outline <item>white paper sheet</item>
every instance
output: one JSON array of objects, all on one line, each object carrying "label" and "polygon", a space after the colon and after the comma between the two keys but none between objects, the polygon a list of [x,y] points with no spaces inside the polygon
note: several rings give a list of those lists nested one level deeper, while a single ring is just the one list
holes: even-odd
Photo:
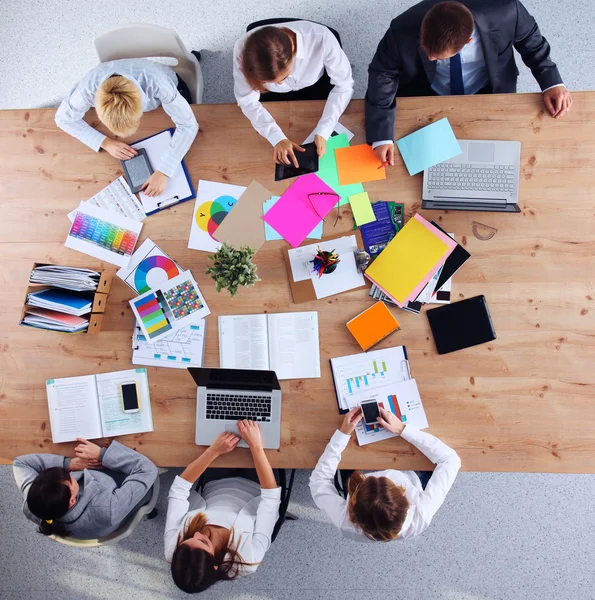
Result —
[{"label": "white paper sheet", "polygon": [[236,368],[262,370],[269,370],[269,353],[267,329],[267,316],[263,314],[253,315],[220,316],[218,320],[219,325],[220,367],[225,368]]}]

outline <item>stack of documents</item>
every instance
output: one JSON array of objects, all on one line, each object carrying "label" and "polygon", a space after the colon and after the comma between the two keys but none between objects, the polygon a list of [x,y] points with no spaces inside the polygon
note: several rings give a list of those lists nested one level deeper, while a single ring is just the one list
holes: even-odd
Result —
[{"label": "stack of documents", "polygon": [[28,293],[26,305],[56,311],[69,315],[80,316],[91,312],[93,299],[88,296],[60,290],[56,289],[45,289],[39,291]]},{"label": "stack of documents", "polygon": [[96,291],[100,278],[100,273],[89,269],[50,265],[36,267],[32,272],[30,278],[30,283],[43,284],[52,285],[52,286],[75,291]]},{"label": "stack of documents", "polygon": [[22,321],[23,324],[38,328],[59,331],[67,333],[77,333],[86,330],[90,324],[88,319],[55,311],[39,308],[28,308]]}]

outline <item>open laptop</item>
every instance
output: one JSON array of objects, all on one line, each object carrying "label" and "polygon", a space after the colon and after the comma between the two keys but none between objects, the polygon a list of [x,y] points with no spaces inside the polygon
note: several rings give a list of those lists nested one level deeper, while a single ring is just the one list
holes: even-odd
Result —
[{"label": "open laptop", "polygon": [[[264,448],[275,449],[280,448],[281,402],[281,388],[275,372],[271,371],[216,368],[187,368],[197,385],[196,432],[195,439],[196,445],[210,445],[222,432],[229,431],[238,434],[237,421],[241,419],[251,419],[259,424]],[[238,445],[242,447],[248,447],[242,439]]]},{"label": "open laptop", "polygon": [[520,141],[471,140],[458,140],[463,153],[423,171],[423,209],[510,212],[520,212],[518,201],[520,162]]}]

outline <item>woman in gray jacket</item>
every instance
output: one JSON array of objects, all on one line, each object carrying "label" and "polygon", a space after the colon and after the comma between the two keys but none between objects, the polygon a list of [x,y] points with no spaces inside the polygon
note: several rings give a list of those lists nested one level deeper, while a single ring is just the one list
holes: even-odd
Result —
[{"label": "woman in gray jacket", "polygon": [[69,536],[80,539],[94,539],[106,536],[119,529],[129,516],[140,506],[149,502],[152,487],[158,475],[157,467],[145,456],[115,441],[106,449],[81,438],[77,438],[80,444],[75,447],[75,458],[70,459],[59,455],[47,454],[30,454],[18,457],[14,461],[13,468],[15,479],[24,498],[23,513],[32,521],[39,525],[39,531],[45,535]]}]

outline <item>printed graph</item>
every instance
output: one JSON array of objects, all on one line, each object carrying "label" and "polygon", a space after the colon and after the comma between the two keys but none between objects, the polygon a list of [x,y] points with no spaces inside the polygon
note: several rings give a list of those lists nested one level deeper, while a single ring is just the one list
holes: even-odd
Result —
[{"label": "printed graph", "polygon": [[344,395],[350,395],[362,389],[370,389],[379,386],[385,385],[385,381],[388,371],[387,366],[385,361],[378,360],[363,360],[363,361],[351,364],[348,366],[342,366],[339,370],[339,374],[342,385]]}]

